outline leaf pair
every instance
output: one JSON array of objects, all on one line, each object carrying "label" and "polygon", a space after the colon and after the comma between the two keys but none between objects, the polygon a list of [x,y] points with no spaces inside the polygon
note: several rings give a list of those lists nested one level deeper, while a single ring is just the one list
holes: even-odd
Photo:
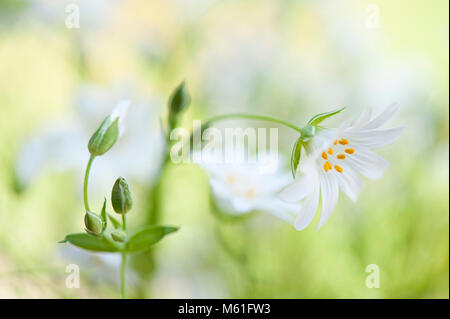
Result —
[{"label": "leaf pair", "polygon": [[116,243],[105,234],[100,237],[95,236],[85,233],[76,233],[67,235],[64,240],[63,240],[58,243],[64,243],[68,242],[80,248],[91,251],[102,252],[135,252],[148,249],[159,241],[165,236],[178,230],[178,227],[162,226],[147,226],[137,231],[131,235],[122,246]]}]

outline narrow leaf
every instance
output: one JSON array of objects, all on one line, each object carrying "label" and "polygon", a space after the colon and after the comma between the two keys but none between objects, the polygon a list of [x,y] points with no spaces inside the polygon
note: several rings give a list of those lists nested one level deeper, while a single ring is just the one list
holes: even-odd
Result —
[{"label": "narrow leaf", "polygon": [[296,142],[293,148],[291,155],[291,168],[292,174],[294,179],[295,178],[296,173],[298,165],[300,161],[301,152],[302,144],[303,144],[301,138],[302,137],[299,137]]},{"label": "narrow leaf", "polygon": [[85,233],[77,233],[73,234],[70,234],[66,236],[64,240],[58,243],[64,243],[68,242],[76,246],[90,251],[105,252],[116,252],[120,250],[110,243],[104,236],[98,237]]},{"label": "narrow leaf", "polygon": [[344,107],[337,110],[323,113],[315,115],[316,116],[312,117],[308,123],[309,124],[313,126],[315,126],[324,120],[330,117],[339,113],[345,109],[345,107]]},{"label": "narrow leaf", "polygon": [[178,230],[179,229],[175,227],[165,226],[148,226],[131,235],[129,239],[126,244],[126,251],[131,252],[143,250],[150,248],[151,246],[155,244],[159,241],[166,235]]}]

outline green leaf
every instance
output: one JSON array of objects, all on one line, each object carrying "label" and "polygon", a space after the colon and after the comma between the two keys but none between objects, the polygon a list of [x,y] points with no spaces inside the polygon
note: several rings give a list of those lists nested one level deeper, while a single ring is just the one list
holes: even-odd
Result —
[{"label": "green leaf", "polygon": [[302,141],[301,137],[299,137],[296,142],[293,148],[291,155],[291,169],[293,177],[294,179],[295,177],[298,165],[300,161],[301,152],[302,146]]},{"label": "green leaf", "polygon": [[64,240],[63,240],[58,243],[64,243],[68,242],[80,248],[85,249],[90,251],[103,252],[116,252],[121,250],[109,242],[104,236],[98,237],[85,233],[76,233],[74,234],[70,234],[66,236]]},{"label": "green leaf", "polygon": [[312,117],[308,123],[310,125],[315,126],[324,120],[339,113],[345,109],[345,107],[344,107],[337,110],[323,113],[315,115],[316,116]]},{"label": "green leaf", "polygon": [[127,242],[125,247],[126,251],[131,252],[139,251],[147,249],[162,239],[165,235],[169,234],[178,230],[178,227],[162,226],[156,226],[148,226],[136,232],[130,236]]},{"label": "green leaf", "polygon": [[107,226],[106,207],[106,205],[107,201],[105,196],[104,201],[104,203],[102,208],[100,217],[101,217],[103,223],[103,227],[102,232],[104,232]]},{"label": "green leaf", "polygon": [[113,226],[115,229],[120,228],[122,228],[122,226],[120,222],[115,218],[112,215],[108,214],[107,215],[109,219],[113,225]]}]

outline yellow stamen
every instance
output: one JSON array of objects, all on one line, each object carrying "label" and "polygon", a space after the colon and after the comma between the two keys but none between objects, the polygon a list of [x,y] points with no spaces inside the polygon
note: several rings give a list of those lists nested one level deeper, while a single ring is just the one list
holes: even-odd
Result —
[{"label": "yellow stamen", "polygon": [[354,149],[350,148],[349,149],[345,149],[345,152],[349,154],[352,154],[356,151]]},{"label": "yellow stamen", "polygon": [[334,145],[337,145],[338,141],[339,140],[335,140],[334,143]]},{"label": "yellow stamen", "polygon": [[229,175],[228,177],[227,175],[227,180],[229,184],[234,184],[235,180],[235,176],[231,175]]},{"label": "yellow stamen", "polygon": [[327,160],[327,155],[324,151],[322,154],[323,159],[326,160]]},{"label": "yellow stamen", "polygon": [[345,159],[345,155],[344,154],[341,154],[337,155],[337,158],[343,160],[341,159]]},{"label": "yellow stamen", "polygon": [[342,145],[346,145],[349,144],[348,140],[344,138],[343,138],[338,142]]},{"label": "yellow stamen", "polygon": [[253,189],[251,189],[246,192],[246,197],[250,199],[254,198],[256,194],[255,190]]},{"label": "yellow stamen", "polygon": [[332,150],[334,149],[330,148],[329,147],[328,152],[331,156],[332,155],[334,151]]},{"label": "yellow stamen", "polygon": [[331,164],[327,161],[328,162],[325,162],[323,167],[326,173],[327,172],[331,169],[332,169],[332,168]]},{"label": "yellow stamen", "polygon": [[343,171],[343,170],[340,166],[336,165],[334,167],[336,170],[337,171],[340,173],[344,172]]}]

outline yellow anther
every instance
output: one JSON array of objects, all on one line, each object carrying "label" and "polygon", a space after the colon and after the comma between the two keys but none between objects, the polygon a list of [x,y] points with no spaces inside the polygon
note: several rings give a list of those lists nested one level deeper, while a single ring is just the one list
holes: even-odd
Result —
[{"label": "yellow anther", "polygon": [[254,198],[256,195],[256,191],[253,189],[251,189],[246,192],[246,197],[250,199]]},{"label": "yellow anther", "polygon": [[334,143],[334,145],[337,145],[338,141],[339,140],[335,140]]},{"label": "yellow anther", "polygon": [[352,154],[356,151],[354,149],[350,148],[346,149],[345,148],[345,152],[349,154]]},{"label": "yellow anther", "polygon": [[323,159],[326,160],[327,160],[328,157],[326,153],[324,151],[322,154]]},{"label": "yellow anther", "polygon": [[234,184],[234,183],[236,179],[234,175],[228,175],[227,178],[228,183],[230,184]]},{"label": "yellow anther", "polygon": [[328,152],[331,156],[332,155],[334,151],[332,150],[334,149],[330,148],[329,147]]},{"label": "yellow anther", "polygon": [[327,161],[328,162],[325,162],[323,167],[326,173],[327,172],[331,169],[332,169],[332,168],[331,164]]},{"label": "yellow anther", "polygon": [[337,155],[337,158],[343,160],[341,159],[345,159],[346,156],[344,154],[341,154]]},{"label": "yellow anther", "polygon": [[341,167],[337,165],[334,166],[334,167],[336,170],[337,171],[340,173],[344,172],[343,171],[342,167]]},{"label": "yellow anther", "polygon": [[338,142],[342,145],[346,145],[349,144],[348,140],[344,138],[343,138]]}]

